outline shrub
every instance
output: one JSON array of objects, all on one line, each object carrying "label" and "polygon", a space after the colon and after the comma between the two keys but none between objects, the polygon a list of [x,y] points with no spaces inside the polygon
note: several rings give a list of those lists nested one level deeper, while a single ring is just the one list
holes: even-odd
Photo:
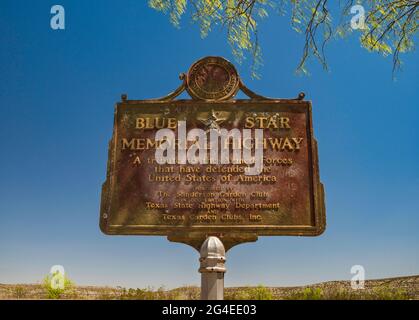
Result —
[{"label": "shrub", "polygon": [[286,298],[286,299],[295,300],[319,300],[324,298],[324,295],[322,289],[318,288],[305,288],[294,293],[287,297]]},{"label": "shrub", "polygon": [[228,300],[273,300],[273,295],[271,290],[261,285],[258,286],[253,288],[245,288],[232,291],[228,292],[225,293],[225,299]]},{"label": "shrub", "polygon": [[179,293],[171,291],[166,291],[163,286],[155,290],[151,287],[148,287],[143,289],[138,288],[136,289],[131,288],[126,290],[125,288],[121,289],[120,299],[123,300],[173,300],[179,298]]},{"label": "shrub", "polygon": [[13,296],[17,299],[21,299],[25,297],[26,295],[26,291],[24,287],[20,286],[17,286],[12,289]]},{"label": "shrub", "polygon": [[407,292],[405,290],[401,289],[394,289],[384,286],[383,287],[379,287],[375,288],[374,289],[371,295],[374,299],[379,300],[406,300],[411,298]]},{"label": "shrub", "polygon": [[[44,289],[46,290],[46,294],[48,299],[59,299],[65,294],[67,295],[72,293],[74,285],[73,283],[67,276],[59,274],[59,272],[55,272],[57,273],[47,275],[44,279],[43,284]],[[57,282],[62,282],[61,285],[58,285]]]},{"label": "shrub", "polygon": [[273,296],[271,290],[261,285],[257,286],[257,287],[249,289],[249,299],[252,300],[273,300]]}]

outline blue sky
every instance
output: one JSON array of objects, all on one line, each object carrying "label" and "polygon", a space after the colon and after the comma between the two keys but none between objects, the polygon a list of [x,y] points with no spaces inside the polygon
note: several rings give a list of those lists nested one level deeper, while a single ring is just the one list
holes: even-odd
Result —
[{"label": "blue sky", "polygon": [[[188,246],[168,242],[164,237],[104,236],[98,226],[101,185],[106,175],[107,144],[112,132],[114,104],[123,92],[133,99],[159,97],[179,86],[178,74],[187,70],[191,63],[205,55],[219,55],[233,60],[224,32],[215,29],[205,41],[200,38],[198,28],[185,19],[180,29],[174,28],[165,16],[148,8],[145,1],[43,1],[3,0],[0,5],[0,108],[2,117],[0,171],[0,283],[31,283],[41,281],[52,265],[61,264],[76,284],[117,285],[129,287],[161,286],[173,287],[188,284],[199,284],[198,254]],[[319,145],[321,179],[326,189],[327,231],[319,238],[277,237],[261,237],[256,243],[237,246],[228,253],[226,286],[263,284],[273,286],[304,284],[337,279],[351,279],[350,266],[360,264],[365,267],[367,279],[419,274],[419,179],[418,80],[419,60],[416,52],[404,55],[404,69],[393,82],[391,57],[384,58],[360,48],[356,35],[331,43],[327,50],[330,72],[324,72],[317,63],[310,63],[311,77],[301,77],[293,74],[303,47],[303,37],[292,31],[287,18],[272,14],[260,26],[260,42],[263,48],[264,65],[261,69],[261,80],[251,80],[248,64],[237,66],[243,80],[254,91],[273,97],[294,97],[302,90],[313,103],[314,129]],[[66,30],[55,31],[50,28],[50,7],[58,2],[66,8]]]}]

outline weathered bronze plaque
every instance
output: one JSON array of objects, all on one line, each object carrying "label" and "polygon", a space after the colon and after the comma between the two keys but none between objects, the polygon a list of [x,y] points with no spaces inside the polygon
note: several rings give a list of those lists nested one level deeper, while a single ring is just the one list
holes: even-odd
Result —
[{"label": "weathered bronze plaque", "polygon": [[[237,243],[254,240],[260,235],[286,235],[317,236],[325,230],[325,211],[323,187],[319,179],[317,145],[313,135],[311,102],[303,101],[303,95],[296,99],[269,99],[257,95],[244,86],[231,64],[222,58],[210,57],[196,62],[184,77],[182,86],[172,94],[162,99],[150,100],[129,100],[125,97],[116,105],[113,136],[110,142],[107,179],[103,186],[100,222],[101,229],[105,234],[134,235],[167,235],[170,240],[188,243],[198,248],[202,240],[208,235],[216,235],[225,240],[227,249]],[[186,124],[186,132],[198,128],[204,130],[263,129],[263,168],[261,173],[247,176],[244,171],[247,165],[243,163],[214,164],[210,163],[198,164],[184,163],[158,164],[155,157],[160,141],[156,139],[156,132],[161,129],[171,129],[175,135],[177,144],[183,133],[179,120]],[[194,100],[173,100],[186,88]],[[243,100],[231,100],[239,88],[251,98]]]}]

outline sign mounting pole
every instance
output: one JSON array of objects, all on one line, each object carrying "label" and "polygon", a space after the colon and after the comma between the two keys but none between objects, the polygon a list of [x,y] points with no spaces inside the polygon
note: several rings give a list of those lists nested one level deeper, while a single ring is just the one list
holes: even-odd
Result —
[{"label": "sign mounting pole", "polygon": [[224,273],[226,272],[225,263],[226,260],[225,255],[225,249],[223,244],[219,238],[214,236],[209,236],[203,243],[200,250],[200,266],[199,271],[201,274],[201,300],[224,300]]}]

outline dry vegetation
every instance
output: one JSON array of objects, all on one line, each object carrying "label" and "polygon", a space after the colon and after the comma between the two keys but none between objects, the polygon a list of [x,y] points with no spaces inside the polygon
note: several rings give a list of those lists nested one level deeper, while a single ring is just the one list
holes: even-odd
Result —
[{"label": "dry vegetation", "polygon": [[[265,300],[290,299],[303,300],[336,299],[342,300],[351,299],[372,299],[376,300],[391,299],[419,299],[419,276],[414,276],[384,279],[366,281],[365,290],[352,290],[348,281],[333,281],[301,287],[243,287],[225,288],[225,298],[231,300]],[[64,291],[60,295],[51,297],[43,284],[32,284],[8,285],[0,284],[0,299],[47,299],[51,298],[68,299],[80,299],[95,300],[99,299],[110,300],[125,300],[132,299],[144,300],[199,299],[199,287],[189,286],[168,290],[163,288],[127,289],[119,287],[71,286],[69,290]]]}]

